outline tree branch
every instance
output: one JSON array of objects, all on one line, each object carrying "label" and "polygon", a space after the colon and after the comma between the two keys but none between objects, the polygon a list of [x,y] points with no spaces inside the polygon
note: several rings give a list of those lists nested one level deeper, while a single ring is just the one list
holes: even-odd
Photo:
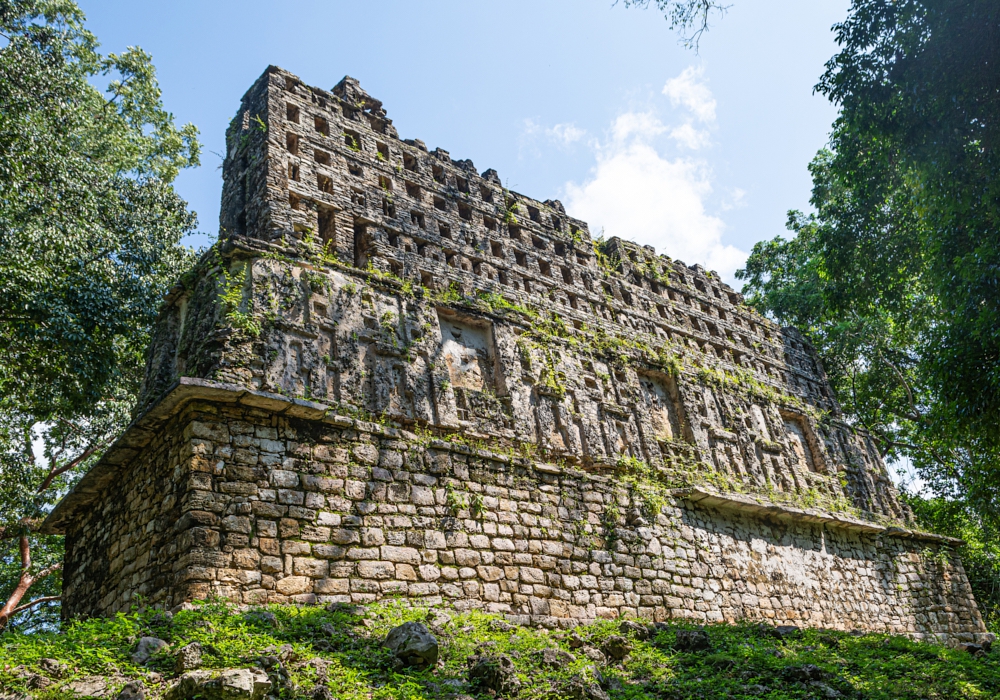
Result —
[{"label": "tree branch", "polygon": [[26,533],[22,533],[20,537],[19,546],[22,568],[21,566],[22,577],[25,576],[30,568],[31,562],[30,544]]},{"label": "tree branch", "polygon": [[62,467],[56,468],[51,468],[45,479],[37,489],[37,493],[41,493],[48,489],[55,478],[71,470],[91,456],[100,448],[100,445],[93,444],[86,449],[82,454]]},{"label": "tree branch", "polygon": [[691,36],[683,37],[683,42],[686,47],[693,48],[698,52],[700,38],[709,28],[709,14],[714,10],[724,15],[730,6],[724,5],[716,0],[624,0],[625,7],[639,7],[645,9],[653,2],[669,22],[672,29],[682,31],[692,27],[696,29]]},{"label": "tree branch", "polygon": [[61,595],[54,595],[52,596],[45,596],[35,599],[16,608],[10,613],[10,618],[36,605],[46,602],[61,600]]},{"label": "tree branch", "polygon": [[922,422],[926,417],[920,413],[916,407],[912,391],[902,372],[894,363],[889,360],[880,349],[878,355],[895,373],[906,391],[911,411],[909,414],[902,413],[903,417],[915,422]]},{"label": "tree branch", "polygon": [[9,526],[0,526],[0,540],[16,538],[24,534],[25,530],[32,532],[44,521],[40,518],[22,518],[17,525]]}]

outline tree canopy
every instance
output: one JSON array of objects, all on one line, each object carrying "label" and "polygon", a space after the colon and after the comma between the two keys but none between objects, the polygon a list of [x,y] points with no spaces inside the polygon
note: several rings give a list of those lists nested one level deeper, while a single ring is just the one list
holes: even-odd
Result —
[{"label": "tree canopy", "polygon": [[[180,169],[198,164],[197,131],[193,125],[176,126],[172,115],[164,109],[150,56],[134,46],[122,53],[101,55],[96,37],[85,29],[83,12],[70,0],[0,0],[0,32],[8,42],[0,51],[0,461],[0,599],[9,603],[0,609],[1,627],[37,578],[43,594],[57,595],[58,576],[39,576],[56,572],[60,553],[57,540],[36,538],[33,527],[76,474],[100,454],[107,442],[127,421],[138,384],[150,327],[166,289],[189,264],[191,255],[178,241],[195,226],[195,218],[170,185]],[[36,458],[32,443],[43,445],[44,458]]]},{"label": "tree canopy", "polygon": [[982,517],[1000,519],[1000,499],[994,487],[1000,474],[1000,300],[1000,69],[1000,6],[987,0],[854,0],[847,20],[834,28],[841,51],[829,61],[817,89],[840,107],[828,151],[821,152],[812,165],[814,215],[791,212],[789,227],[797,236],[758,243],[740,273],[749,301],[781,321],[803,327],[817,344],[848,414],[874,433],[887,459],[909,458],[936,493],[963,500]]}]

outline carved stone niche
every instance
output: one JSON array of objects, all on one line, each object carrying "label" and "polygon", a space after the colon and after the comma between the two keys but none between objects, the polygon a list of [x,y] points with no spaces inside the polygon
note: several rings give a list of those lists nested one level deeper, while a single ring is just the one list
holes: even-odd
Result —
[{"label": "carved stone niche", "polygon": [[825,473],[816,439],[804,416],[786,411],[780,411],[784,422],[786,440],[789,447],[791,461],[805,471],[816,473]]},{"label": "carved stone niche", "polygon": [[455,399],[455,407],[459,421],[495,421],[500,419],[500,426],[508,423],[503,418],[504,406],[496,396],[499,378],[492,324],[484,320],[461,316],[446,309],[438,309],[438,316],[441,333],[440,360],[447,369],[449,382]]},{"label": "carved stone niche", "polygon": [[639,380],[642,399],[645,403],[648,410],[656,440],[673,442],[687,439],[683,433],[684,421],[683,411],[676,382],[673,377],[658,373],[640,375]]},{"label": "carved stone niche", "polygon": [[441,356],[448,369],[452,387],[482,392],[485,388],[494,389],[495,355],[491,325],[486,322],[475,324],[457,316],[445,316],[439,310],[439,321],[442,339]]}]

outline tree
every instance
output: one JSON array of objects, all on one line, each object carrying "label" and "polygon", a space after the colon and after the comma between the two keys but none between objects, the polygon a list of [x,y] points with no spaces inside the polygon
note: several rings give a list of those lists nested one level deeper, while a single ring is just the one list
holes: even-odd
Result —
[{"label": "tree", "polygon": [[935,532],[965,540],[965,544],[960,551],[963,566],[966,572],[987,628],[995,633],[1000,629],[1000,533],[995,522],[984,519],[960,501],[939,497],[923,497],[903,494],[918,521]]},{"label": "tree", "polygon": [[803,327],[820,349],[846,412],[874,433],[887,459],[909,458],[936,493],[960,501],[980,518],[1000,522],[1000,497],[994,487],[1000,474],[1000,302],[1000,125],[1000,5],[984,0],[855,0],[846,21],[834,27],[841,50],[829,63],[817,89],[841,107],[828,150],[813,162],[815,214],[807,217],[792,211],[789,227],[797,237],[757,243],[740,276],[750,302],[779,320]]},{"label": "tree", "polygon": [[[84,15],[71,0],[0,0],[0,32],[8,42],[0,51],[0,475],[0,602],[0,629],[20,613],[41,608],[52,615],[51,603],[58,594],[61,541],[39,536],[34,530],[54,502],[96,458],[128,420],[140,377],[149,328],[167,288],[190,263],[191,253],[178,244],[182,236],[194,229],[195,219],[170,185],[180,169],[198,164],[197,130],[191,125],[178,128],[164,109],[150,56],[137,47],[105,56],[99,53],[97,39],[84,28]],[[106,82],[103,94],[92,82]]]},{"label": "tree", "polygon": [[682,38],[682,42],[686,47],[693,48],[697,51],[701,36],[709,29],[709,22],[713,11],[723,15],[729,6],[723,5],[715,0],[623,0],[626,8],[637,7],[646,9],[652,4],[661,12],[670,24],[671,29],[685,33],[692,32]]}]

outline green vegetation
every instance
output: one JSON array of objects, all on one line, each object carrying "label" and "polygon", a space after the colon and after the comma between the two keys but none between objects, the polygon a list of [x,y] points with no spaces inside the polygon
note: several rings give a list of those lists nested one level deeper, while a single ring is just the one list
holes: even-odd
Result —
[{"label": "green vegetation", "polygon": [[775,387],[760,381],[752,372],[742,368],[734,368],[730,370],[725,370],[721,368],[708,368],[702,367],[697,370],[697,377],[701,382],[721,387],[728,391],[758,398],[762,400],[780,405],[791,406],[818,419],[822,417],[821,413],[798,397],[782,391]]},{"label": "green vegetation", "polygon": [[608,277],[621,272],[621,262],[618,254],[611,254],[607,252],[607,242],[602,231],[601,235],[592,241],[592,249],[596,259],[598,266],[604,277]]},{"label": "green vegetation", "polygon": [[[196,640],[203,646],[203,668],[254,667],[267,655],[279,661],[269,671],[281,698],[309,698],[322,683],[343,700],[433,700],[469,696],[488,699],[492,693],[468,685],[467,658],[480,650],[510,657],[521,685],[517,698],[567,698],[574,678],[601,685],[611,700],[678,698],[774,698],[861,697],[871,700],[990,698],[1000,693],[1000,653],[975,658],[966,652],[884,635],[852,636],[844,633],[807,630],[780,638],[766,627],[748,624],[706,627],[710,650],[675,651],[677,632],[693,628],[685,623],[662,624],[655,637],[646,642],[628,634],[631,651],[623,662],[603,666],[568,644],[570,633],[514,626],[495,616],[476,612],[457,614],[387,603],[364,608],[275,606],[241,612],[223,603],[210,603],[174,615],[172,621],[151,612],[72,623],[63,633],[9,634],[0,640],[0,686],[10,692],[31,692],[36,699],[70,698],[65,686],[85,676],[104,676],[115,689],[130,679],[142,679],[148,689],[161,692],[175,675],[169,652],[155,657],[143,668],[129,659],[140,636],[152,635],[170,642],[172,650]],[[435,670],[394,669],[388,651],[379,646],[389,630],[406,620],[428,623],[439,642],[441,660]],[[590,647],[599,648],[613,635],[622,635],[618,621],[604,620],[575,628],[575,636]],[[48,675],[41,659],[55,659],[66,670],[43,691],[29,685],[32,674]],[[544,666],[539,651],[556,648],[573,655],[563,667]]]},{"label": "green vegetation", "polygon": [[927,530],[962,539],[966,544],[955,551],[961,560],[975,594],[980,611],[989,629],[995,633],[1000,633],[1000,533],[992,521],[984,519],[966,504],[961,501],[905,495],[906,500],[913,510],[918,523]]},{"label": "green vegetation", "polygon": [[1000,7],[988,0],[927,0],[919,1],[855,0],[846,20],[834,28],[841,51],[830,60],[817,88],[841,108],[829,148],[812,161],[814,215],[790,212],[788,227],[796,236],[757,243],[742,272],[747,300],[780,321],[800,326],[820,352],[844,410],[872,433],[887,461],[908,459],[935,493],[965,502],[983,517],[1000,522],[996,485],[1000,472],[1000,298],[997,285],[1000,260],[1000,162],[995,58],[1000,50],[997,31]]},{"label": "green vegetation", "polygon": [[220,285],[219,300],[230,324],[235,328],[244,332],[253,337],[260,336],[262,329],[261,323],[251,311],[243,310],[248,303],[245,299],[245,288],[250,265],[247,261],[239,265],[239,269],[234,272],[226,268],[219,260],[223,279]]},{"label": "green vegetation", "polygon": [[360,152],[361,150],[360,144],[358,143],[356,138],[352,135],[342,131],[342,136],[344,137],[346,145],[352,150],[356,152]]},{"label": "green vegetation", "polygon": [[[178,242],[194,229],[195,218],[171,186],[180,169],[198,165],[199,146],[194,125],[178,126],[164,107],[150,56],[138,47],[102,56],[96,37],[85,28],[83,12],[70,0],[16,0],[0,4],[0,147],[0,359],[0,628],[7,624],[46,624],[59,614],[53,599],[60,591],[61,538],[37,535],[37,524],[51,506],[97,458],[128,421],[142,377],[151,328],[166,292],[193,263],[194,255]],[[44,454],[36,457],[31,446],[40,436]]]}]

